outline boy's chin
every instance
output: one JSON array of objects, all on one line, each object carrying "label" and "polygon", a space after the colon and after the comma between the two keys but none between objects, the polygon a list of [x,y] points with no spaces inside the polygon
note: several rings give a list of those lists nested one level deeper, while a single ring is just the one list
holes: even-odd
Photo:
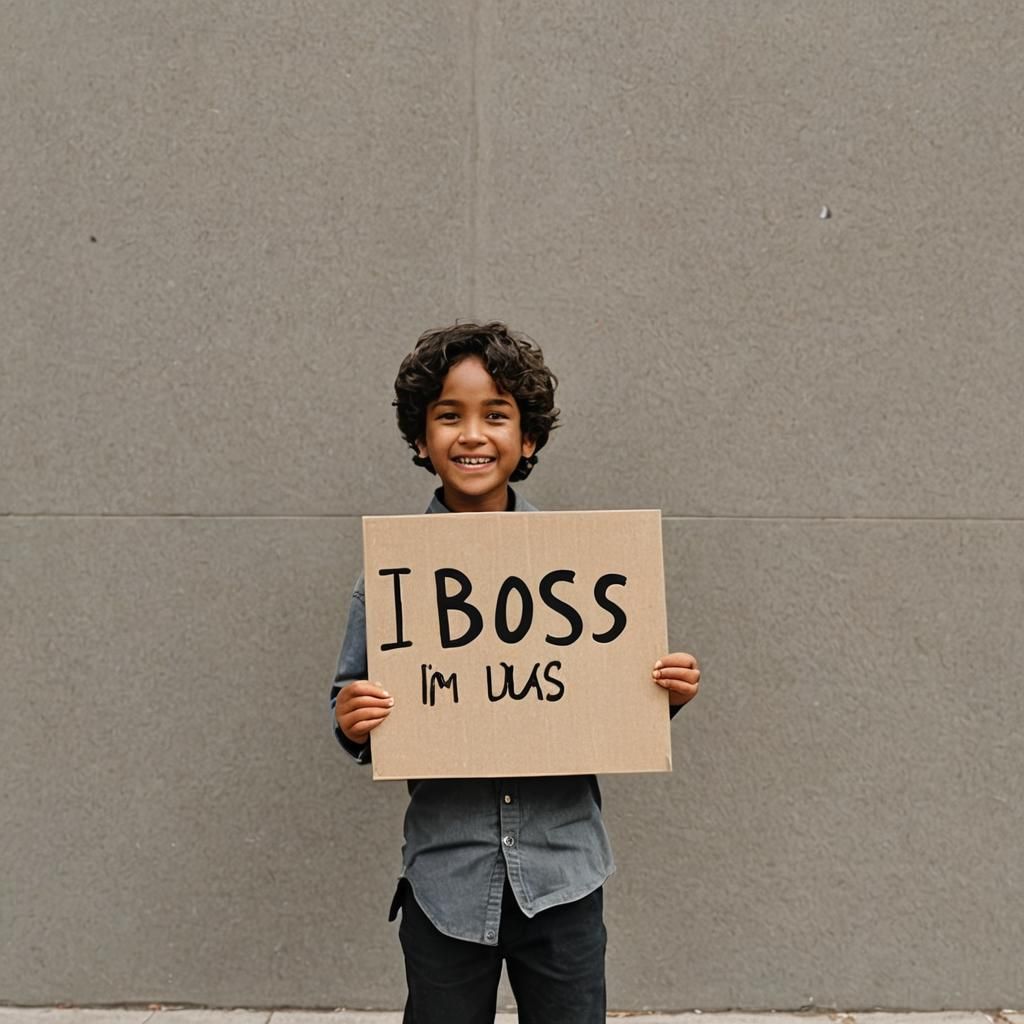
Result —
[{"label": "boy's chin", "polygon": [[496,484],[494,482],[487,484],[482,483],[477,486],[458,486],[446,485],[444,488],[445,493],[454,497],[478,498],[505,490],[506,484],[503,482]]},{"label": "boy's chin", "polygon": [[486,472],[466,473],[457,470],[447,474],[443,478],[445,489],[457,493],[477,494],[481,492],[490,491],[505,485],[508,479],[496,472],[492,466]]}]

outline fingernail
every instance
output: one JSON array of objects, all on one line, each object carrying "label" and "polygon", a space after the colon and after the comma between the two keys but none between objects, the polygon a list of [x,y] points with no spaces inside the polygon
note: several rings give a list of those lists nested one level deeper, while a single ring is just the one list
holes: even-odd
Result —
[{"label": "fingernail", "polygon": [[389,698],[387,701],[388,706],[393,706],[394,702],[394,698]]},{"label": "fingernail", "polygon": [[386,697],[390,697],[389,691],[383,690],[383,695]]},{"label": "fingernail", "polygon": [[662,666],[662,661],[659,659],[655,664],[654,668],[659,670]]}]

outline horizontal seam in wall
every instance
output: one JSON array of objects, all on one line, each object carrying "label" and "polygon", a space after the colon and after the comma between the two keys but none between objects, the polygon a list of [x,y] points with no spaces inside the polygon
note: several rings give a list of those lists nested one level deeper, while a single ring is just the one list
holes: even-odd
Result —
[{"label": "horizontal seam in wall", "polygon": [[[662,520],[670,522],[768,522],[871,523],[906,522],[935,523],[952,522],[977,523],[1024,523],[1024,517],[946,516],[870,516],[864,515],[842,516],[814,515],[748,515],[730,514],[708,515],[682,515],[665,513]],[[174,520],[227,520],[250,521],[275,520],[279,521],[348,520],[359,521],[363,516],[356,514],[227,514],[185,513],[145,513],[133,514],[111,513],[0,513],[0,520],[64,519],[137,520],[159,519]]]}]

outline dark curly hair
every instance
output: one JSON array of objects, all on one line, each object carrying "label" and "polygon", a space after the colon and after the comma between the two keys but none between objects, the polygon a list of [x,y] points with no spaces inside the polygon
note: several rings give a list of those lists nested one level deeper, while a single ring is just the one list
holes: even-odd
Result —
[{"label": "dark curly hair", "polygon": [[532,456],[522,458],[509,479],[513,482],[526,479],[537,460],[536,453],[545,445],[552,430],[556,428],[559,411],[553,404],[557,379],[545,365],[541,349],[526,338],[512,332],[501,322],[480,323],[466,322],[422,334],[412,352],[402,362],[395,384],[397,419],[400,432],[416,454],[412,460],[432,473],[436,472],[429,459],[419,456],[417,443],[425,438],[427,406],[441,394],[445,377],[450,368],[468,356],[478,356],[497,385],[515,399],[520,413],[522,434],[534,442],[535,450]]}]

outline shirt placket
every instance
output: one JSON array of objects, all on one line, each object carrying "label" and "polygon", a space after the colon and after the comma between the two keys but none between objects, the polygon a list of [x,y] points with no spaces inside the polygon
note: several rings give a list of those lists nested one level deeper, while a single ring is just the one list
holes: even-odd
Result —
[{"label": "shirt placket", "polygon": [[519,785],[510,780],[500,780],[498,787],[500,834],[501,848],[504,858],[509,883],[517,900],[521,906],[528,902],[523,880],[522,847],[522,809]]}]

